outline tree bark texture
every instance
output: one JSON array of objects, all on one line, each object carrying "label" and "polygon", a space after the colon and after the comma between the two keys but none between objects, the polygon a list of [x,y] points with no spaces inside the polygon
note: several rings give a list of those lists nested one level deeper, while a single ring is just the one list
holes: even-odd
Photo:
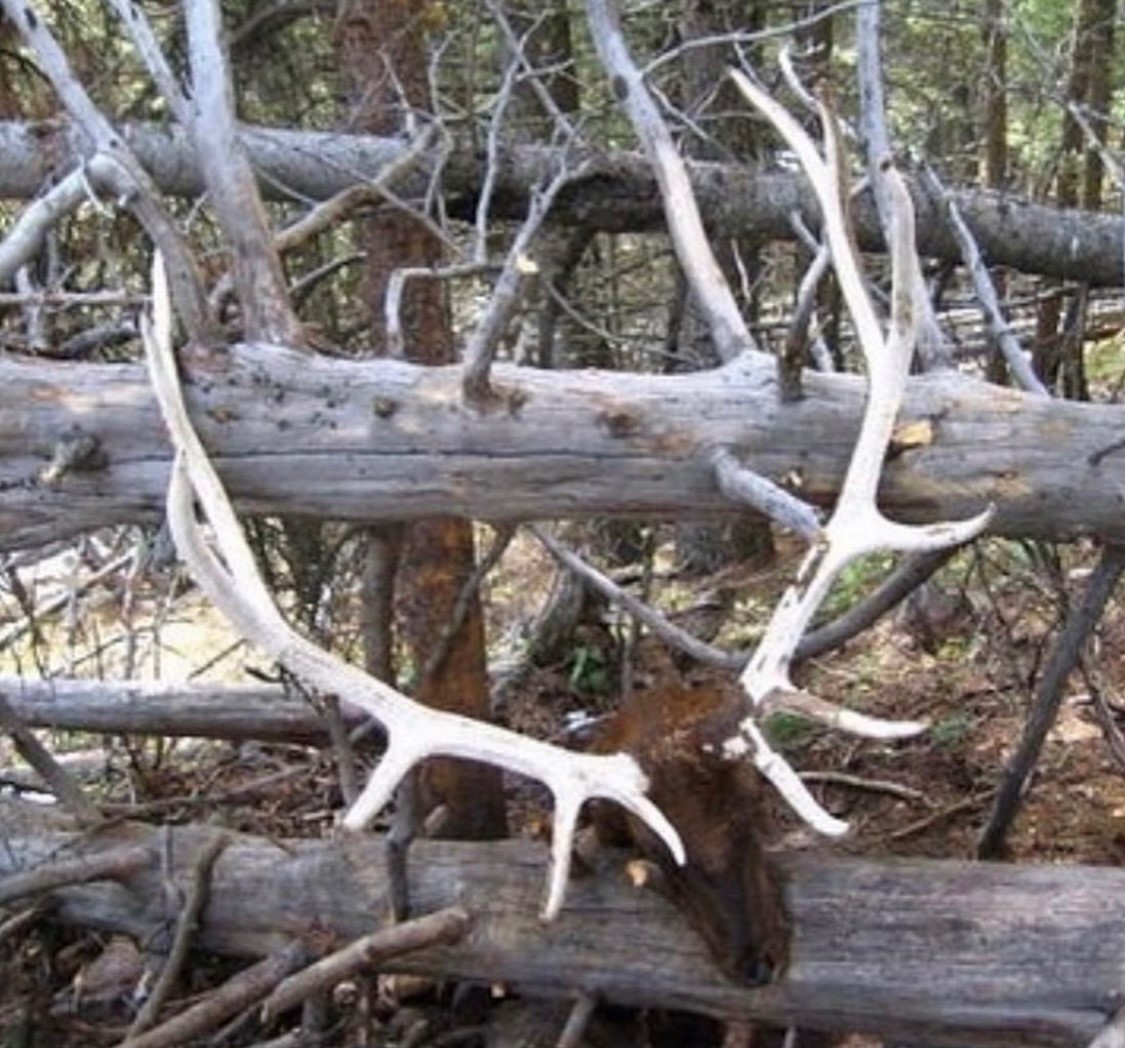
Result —
[{"label": "tree bark texture", "polygon": [[[720,494],[707,460],[714,447],[728,447],[747,468],[793,486],[804,499],[826,506],[835,495],[855,440],[865,383],[851,376],[806,374],[802,402],[779,404],[774,360],[752,354],[716,371],[670,376],[498,367],[493,375],[504,405],[484,412],[462,403],[458,368],[427,368],[391,360],[348,362],[244,343],[186,363],[188,407],[239,511],[370,521],[416,519],[441,513],[494,521],[602,516],[697,517],[738,511]],[[912,425],[908,442],[893,446],[880,489],[881,504],[895,518],[916,522],[961,518],[995,505],[994,532],[1066,540],[1086,533],[1125,542],[1125,459],[1121,407],[1037,399],[951,373],[911,379],[900,419]],[[159,520],[162,514],[171,454],[144,371],[135,365],[80,365],[0,358],[0,548],[30,546],[113,523]],[[50,465],[75,441],[90,451],[61,472]]]},{"label": "tree bark texture", "polygon": [[[413,696],[425,705],[483,720],[492,719],[480,589],[464,592],[476,562],[472,521],[444,515],[413,522],[403,533],[396,578],[397,631],[418,673]],[[435,4],[416,0],[350,0],[342,5],[337,30],[338,54],[354,90],[354,123],[365,131],[387,134],[405,130],[405,105],[425,112],[431,108],[426,26],[439,16]],[[445,808],[444,838],[491,839],[508,835],[500,769],[443,757],[425,762],[416,772],[422,819],[439,805]],[[394,271],[404,267],[436,268],[443,261],[443,245],[434,232],[412,215],[394,208],[377,210],[364,218],[358,230],[364,254],[364,295],[372,321],[373,343],[381,346],[387,341],[383,308]],[[405,360],[424,365],[449,365],[458,360],[446,288],[441,281],[413,280],[403,290],[399,320],[408,336],[404,348]],[[443,658],[430,658],[450,628]],[[455,608],[465,600],[462,620],[454,626]]]},{"label": "tree bark texture", "polygon": [[[113,734],[130,734],[299,743],[326,745],[330,737],[325,720],[310,703],[280,685],[252,684],[234,685],[68,679],[40,680],[0,676],[0,692],[26,727]],[[365,715],[343,713],[349,728],[366,722]]]},{"label": "tree bark texture", "polygon": [[[1119,904],[1125,886],[1125,872],[1113,869],[910,860],[865,861],[804,854],[786,856],[787,896],[795,931],[790,967],[779,984],[750,991],[726,981],[680,916],[654,893],[632,888],[617,868],[573,881],[561,919],[546,927],[536,917],[546,864],[545,848],[525,841],[477,843],[418,841],[410,853],[411,895],[419,914],[456,904],[468,910],[473,926],[461,945],[410,955],[394,962],[396,970],[508,985],[512,990],[558,996],[589,992],[606,1001],[741,1017],[829,1030],[870,1032],[892,1041],[931,1045],[1075,1045],[1087,1043],[1121,1003],[1121,959],[1125,954],[1125,917]],[[236,836],[216,864],[209,905],[203,915],[199,944],[204,948],[253,958],[296,936],[354,938],[385,923],[387,907],[383,844],[377,836],[358,835],[335,841],[285,841]],[[62,919],[143,936],[148,929],[145,907],[161,888],[157,828],[127,823],[81,839],[55,811],[0,799],[0,877],[41,862],[107,848],[152,844],[154,862],[126,883],[77,886],[57,891]],[[189,825],[172,829],[173,878],[185,884],[214,829]]]},{"label": "tree bark texture", "polygon": [[[1002,193],[965,189],[952,194],[989,264],[1102,286],[1121,286],[1120,247],[1124,222],[1120,217],[1045,206]],[[246,126],[242,138],[252,163],[262,174],[261,193],[274,199],[291,191],[300,198],[324,199],[377,173],[405,153],[408,144],[398,139]],[[793,240],[791,216],[796,211],[811,228],[820,228],[819,212],[805,178],[795,174],[743,165],[697,162],[690,166],[698,202],[709,226],[732,236]],[[663,228],[663,211],[654,178],[642,156],[630,153],[591,157],[583,175],[558,196],[551,214],[556,223],[612,232],[655,230]],[[69,169],[90,151],[81,134],[61,120],[46,122],[0,122],[0,198],[36,197],[51,173]],[[164,193],[196,197],[205,190],[189,141],[182,132],[145,125],[123,126],[123,136]],[[497,218],[524,218],[530,192],[559,161],[557,150],[528,145],[500,151],[493,202]],[[487,165],[471,144],[456,145],[442,169],[449,214],[472,219]],[[942,218],[941,205],[913,187],[920,253],[960,265],[960,248]],[[883,241],[873,202],[866,193],[853,202],[850,214],[861,250],[883,251]],[[422,193],[432,171],[424,163],[411,184],[395,187],[400,194]]]}]

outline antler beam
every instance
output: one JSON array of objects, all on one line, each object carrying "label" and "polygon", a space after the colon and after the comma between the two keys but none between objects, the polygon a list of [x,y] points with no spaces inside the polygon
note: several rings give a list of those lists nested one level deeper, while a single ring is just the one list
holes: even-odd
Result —
[{"label": "antler beam", "polygon": [[[574,753],[487,723],[425,707],[305,639],[285,621],[263,580],[224,489],[190,421],[181,390],[172,349],[172,317],[163,265],[158,255],[153,272],[153,317],[142,317],[142,332],[152,383],[176,451],[167,498],[168,518],[177,549],[196,582],[239,632],[312,687],[360,706],[381,722],[387,733],[387,750],[358,799],[343,818],[344,828],[362,829],[389,800],[395,787],[414,765],[429,756],[442,755],[486,762],[540,780],[550,789],[556,806],[548,886],[541,914],[546,921],[555,918],[561,907],[568,877],[573,840],[580,808],[590,798],[614,800],[642,820],[667,846],[677,862],[684,863],[683,846],[675,829],[645,794],[649,782],[634,759],[626,754],[600,755]],[[211,528],[218,553],[210,546],[194,509],[197,499]]]},{"label": "antler beam", "polygon": [[868,396],[861,428],[838,502],[822,533],[814,539],[793,583],[780,600],[763,637],[740,680],[748,699],[748,713],[724,748],[729,757],[748,755],[806,821],[821,832],[835,836],[847,831],[847,825],[829,814],[810,794],[784,759],[770,748],[755,720],[772,709],[785,708],[852,733],[879,738],[903,738],[925,730],[925,722],[880,720],[838,707],[793,686],[789,666],[799,641],[841,570],[857,557],[880,550],[922,552],[962,544],[979,535],[989,523],[991,508],[966,521],[915,527],[890,521],[877,509],[876,494],[882,466],[901,403],[915,341],[914,214],[910,196],[900,175],[887,160],[887,181],[892,197],[892,308],[889,333],[884,334],[864,283],[854,240],[850,234],[841,197],[842,163],[835,122],[824,104],[819,105],[825,140],[824,157],[794,118],[754,82],[737,70],[730,73],[744,96],[771,121],[798,158],[820,203],[826,240],[867,366]]}]

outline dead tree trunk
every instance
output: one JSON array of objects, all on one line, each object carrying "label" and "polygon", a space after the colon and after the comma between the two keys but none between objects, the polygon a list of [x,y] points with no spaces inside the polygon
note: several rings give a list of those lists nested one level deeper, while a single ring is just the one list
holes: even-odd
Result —
[{"label": "dead tree trunk", "polygon": [[[496,367],[494,380],[506,399],[504,411],[478,412],[461,404],[459,370],[415,367],[398,361],[344,362],[243,344],[226,356],[190,365],[189,402],[204,442],[240,511],[360,520],[409,519],[444,513],[491,521],[606,515],[677,516],[738,513],[714,480],[708,452],[728,447],[746,467],[774,479],[796,481],[800,496],[823,505],[833,501],[852,449],[865,391],[861,378],[809,374],[800,404],[779,405],[773,359],[753,354],[715,371],[668,377]],[[1086,533],[1125,542],[1119,494],[1125,487],[1119,406],[1045,401],[954,374],[911,379],[900,418],[913,424],[908,442],[892,446],[880,488],[880,501],[890,517],[917,522],[968,517],[991,503],[997,507],[990,531],[1058,540]],[[133,365],[86,366],[0,359],[0,548],[26,547],[120,522],[161,519],[172,452],[143,370]],[[57,471],[51,461],[92,437],[93,453]]]},{"label": "dead tree trunk", "polygon": [[[654,894],[629,888],[626,878],[610,873],[573,882],[561,918],[547,926],[536,919],[544,862],[543,847],[520,841],[479,844],[419,841],[411,854],[411,895],[420,914],[456,903],[470,911],[473,929],[461,945],[408,956],[395,964],[399,970],[507,985],[513,991],[558,996],[590,991],[607,1001],[741,1017],[836,1031],[865,1031],[887,1039],[932,1045],[1078,1045],[1089,1041],[1121,1002],[1121,958],[1125,953],[1125,870],[903,860],[872,862],[804,854],[786,857],[787,895],[795,930],[790,968],[779,984],[747,991],[725,981],[679,915]],[[260,956],[290,938],[320,929],[348,939],[371,931],[385,919],[387,905],[383,845],[378,836],[356,835],[334,842],[237,837],[219,859],[198,942],[203,948],[248,957]],[[0,800],[0,877],[41,862],[118,847],[157,845],[157,828],[129,823],[82,839],[56,811]],[[122,885],[105,883],[58,890],[61,919],[142,936],[146,930],[145,908],[162,885],[155,857],[151,866]],[[174,829],[174,876],[186,884],[200,851],[218,830],[189,826]]]},{"label": "dead tree trunk", "polygon": [[[989,263],[1064,279],[1088,280],[1094,286],[1121,286],[1121,217],[1070,210],[970,188],[955,190],[953,196]],[[401,158],[409,146],[400,139],[246,125],[241,137],[254,168],[262,172],[262,195],[288,199],[287,193],[321,201],[363,179],[372,179]],[[700,162],[691,165],[692,183],[709,225],[732,235],[792,241],[791,214],[798,212],[811,228],[819,226],[819,213],[806,183],[789,172],[744,165]],[[557,224],[611,232],[655,230],[661,227],[660,201],[652,171],[637,153],[607,153],[592,157],[584,177],[559,197],[554,214]],[[80,130],[61,118],[47,122],[0,120],[0,197],[32,199],[42,190],[43,171],[90,156],[91,148]],[[121,133],[163,193],[195,197],[204,191],[199,166],[187,136],[178,129],[146,124],[123,124]],[[524,218],[529,194],[558,161],[558,149],[529,144],[499,151],[493,213],[499,218]],[[455,141],[451,152],[439,151],[402,190],[404,197],[424,190],[436,165],[443,171],[450,214],[472,218],[485,174],[485,162],[474,141]],[[921,253],[960,264],[960,247],[943,218],[943,203],[915,189]],[[859,247],[867,252],[884,249],[875,205],[866,192],[856,201],[852,215]]]}]

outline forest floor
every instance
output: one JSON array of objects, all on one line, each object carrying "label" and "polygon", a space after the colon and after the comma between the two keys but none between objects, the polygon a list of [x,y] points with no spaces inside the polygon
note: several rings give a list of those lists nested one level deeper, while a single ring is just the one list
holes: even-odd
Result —
[{"label": "forest floor", "polygon": [[[777,845],[786,848],[826,847],[858,854],[972,858],[1002,770],[1020,736],[1031,697],[1064,609],[1078,599],[1094,559],[1090,550],[988,540],[952,560],[929,587],[925,602],[888,615],[873,629],[801,668],[801,682],[812,691],[865,712],[930,721],[930,730],[915,739],[890,743],[858,740],[786,717],[771,721],[772,737],[826,806],[854,827],[844,843],[815,842],[787,811],[778,810]],[[1116,602],[1099,626],[1081,670],[1073,674],[1021,811],[1007,838],[1006,858],[1014,861],[1119,864],[1125,857],[1125,775],[1106,742],[1092,695],[1125,702],[1125,614]],[[168,807],[162,819],[216,818],[230,828],[280,837],[328,834],[340,804],[330,759],[299,747],[121,744],[98,759],[97,788],[100,799],[136,802],[195,796],[221,797],[286,767],[304,770],[252,800]],[[0,1045],[113,1044],[124,1034],[122,1001],[139,961],[134,951],[114,970],[106,957],[121,946],[89,933],[38,928],[0,944]],[[529,669],[500,691],[499,717],[521,731],[565,742],[575,721],[598,717],[615,707],[630,646],[630,624],[606,609],[576,631],[568,648],[555,662]],[[715,644],[729,649],[751,646],[797,564],[798,551],[784,541],[769,565],[735,565],[711,576],[686,578],[675,571],[670,545],[661,548],[645,576],[648,599],[689,628],[721,608]],[[519,658],[554,577],[553,562],[532,540],[517,539],[484,591],[495,663],[506,666]],[[191,641],[166,627],[164,672],[173,672],[179,652],[191,651],[197,666],[208,657],[201,648],[227,653],[231,639],[198,608],[178,617],[200,631]],[[653,1023],[634,1042],[669,1046],[720,1043],[722,1033],[707,1026],[684,1028]],[[512,782],[515,832],[542,835],[547,817],[540,792]],[[837,613],[858,599],[887,567],[876,559],[845,573],[826,609]],[[426,1037],[406,1032],[400,1015],[426,1014],[423,1007],[383,1003],[375,1044],[426,1044]],[[641,643],[626,673],[638,683],[668,670],[666,662],[647,660]],[[202,961],[191,981],[203,992],[227,967]],[[495,1031],[459,1042],[517,1045]],[[227,673],[254,660],[244,650],[227,659]],[[324,1044],[359,1044],[354,1026]],[[0,743],[0,771],[14,762]],[[24,1029],[31,1013],[40,1017],[38,1031]],[[447,1021],[429,1028],[450,1035]]]},{"label": "forest floor", "polygon": [[[901,607],[841,648],[804,665],[795,677],[813,693],[872,715],[929,721],[930,730],[914,739],[888,743],[854,738],[781,715],[770,723],[772,738],[798,770],[808,773],[820,801],[853,826],[845,842],[830,845],[857,853],[972,858],[1002,770],[1020,738],[1035,685],[1066,609],[1078,600],[1093,563],[1090,551],[991,540],[954,559],[931,582],[922,607]],[[1125,860],[1125,770],[1108,747],[1091,693],[1096,687],[1113,713],[1125,718],[1125,675],[1125,614],[1120,602],[1111,604],[1079,669],[1072,675],[1019,816],[1008,835],[1006,857],[1016,861],[1118,863]],[[765,567],[736,566],[710,577],[681,580],[671,573],[656,603],[684,624],[726,590],[736,594],[715,643],[728,650],[750,646],[760,633],[765,614],[791,580],[800,552],[782,543],[777,560]],[[520,730],[563,734],[561,718],[598,714],[616,705],[609,656],[580,651],[566,664],[537,671],[505,713]],[[840,579],[827,605],[838,614],[883,576],[885,565],[870,561]],[[522,581],[551,569],[536,549],[514,557],[512,593],[543,593]],[[781,812],[783,845],[800,847],[808,838],[796,820]],[[818,773],[826,778],[845,775],[859,782],[816,782]]]}]

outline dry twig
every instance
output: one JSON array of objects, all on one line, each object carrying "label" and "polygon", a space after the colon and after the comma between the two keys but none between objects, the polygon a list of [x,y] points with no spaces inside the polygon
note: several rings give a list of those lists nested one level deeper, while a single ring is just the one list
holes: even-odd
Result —
[{"label": "dry twig", "polygon": [[365,971],[402,954],[438,945],[453,945],[465,935],[470,925],[470,918],[462,908],[450,907],[425,916],[383,929],[353,941],[346,946],[289,977],[279,984],[262,1006],[263,1021],[271,1022],[312,995],[329,989],[343,980]]},{"label": "dry twig", "polygon": [[94,825],[102,820],[101,812],[85,794],[82,789],[13,710],[5,695],[0,692],[0,728],[8,734],[18,752],[43,779],[59,801],[72,811],[79,820],[88,825]]},{"label": "dry twig", "polygon": [[142,846],[129,846],[71,859],[48,863],[0,880],[0,906],[34,893],[51,891],[65,886],[99,880],[124,880],[148,865],[153,857],[149,848]]},{"label": "dry twig", "polygon": [[192,936],[197,929],[199,918],[206,904],[212,871],[215,863],[230,841],[221,833],[209,841],[196,862],[191,885],[178,919],[171,947],[152,992],[139,1010],[130,1027],[127,1039],[134,1039],[154,1024],[161,1009],[168,999],[186,960]]},{"label": "dry twig", "polygon": [[277,952],[233,976],[199,1002],[160,1025],[136,1037],[128,1037],[117,1048],[170,1048],[202,1036],[264,997],[301,962],[305,954],[305,947],[299,942],[291,942]]}]

